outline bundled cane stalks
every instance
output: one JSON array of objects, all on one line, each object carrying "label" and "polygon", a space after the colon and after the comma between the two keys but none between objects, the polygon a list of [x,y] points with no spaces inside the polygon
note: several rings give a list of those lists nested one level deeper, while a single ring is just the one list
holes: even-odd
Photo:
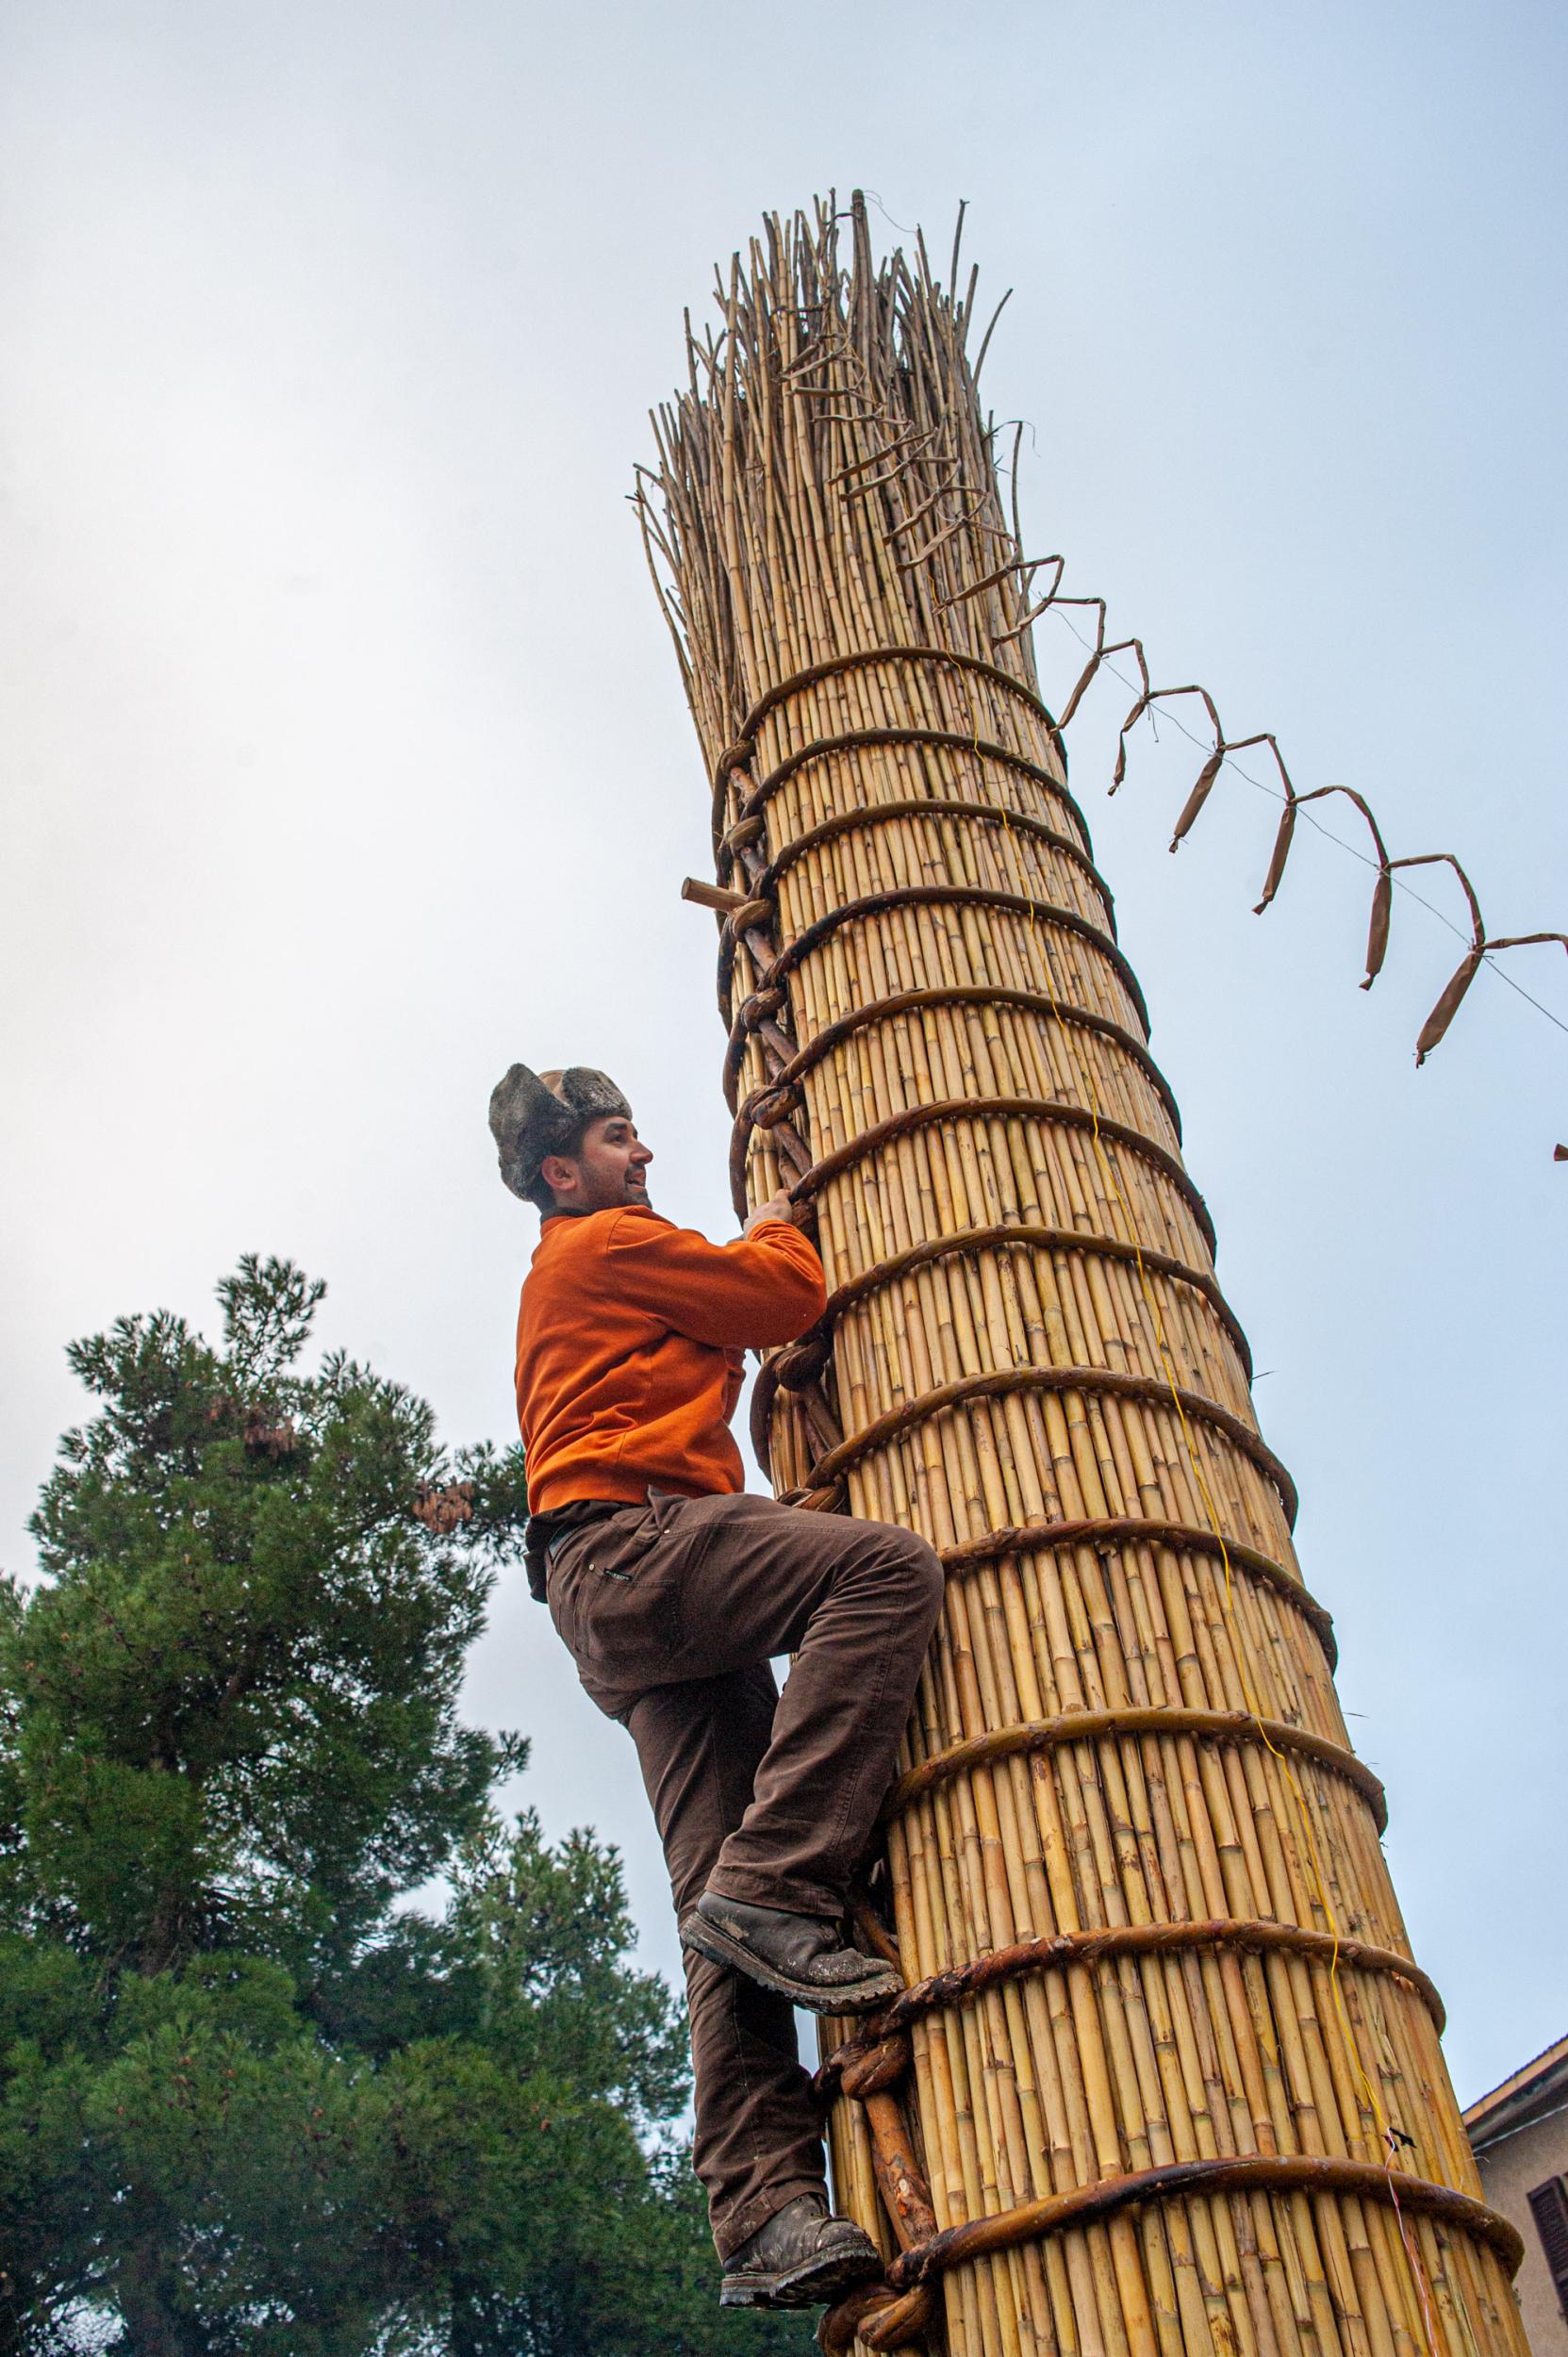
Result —
[{"label": "bundled cane stalks", "polygon": [[1230,2357],[1522,2357],[1510,2230],[1486,2211],[1441,2054],[1436,1993],[1414,1966],[1379,1846],[1381,1792],[1351,1751],[1332,1683],[1328,1617],[1304,1588],[1291,1543],[1294,1489],[1256,1429],[1245,1341],[1215,1283],[1209,1215],[1180,1161],[1180,1125],[1033,669],[1016,515],[1004,512],[971,357],[976,282],[937,284],[923,246],[876,264],[862,204],[769,223],[718,287],[719,328],[689,337],[689,386],[655,417],[658,466],[638,486],[649,552],[713,783],[721,978],[739,1203],[788,1187],[817,1231],[833,1295],[822,1329],[764,1368],[758,1431],[781,1495],[920,1528],[945,1557],[949,1596],[885,1814],[881,1900],[909,1995],[856,2039],[830,2028],[824,2083],[838,2197],[883,2239],[888,2285],[827,2320],[827,2346],[1154,2357],[1215,2348]]}]

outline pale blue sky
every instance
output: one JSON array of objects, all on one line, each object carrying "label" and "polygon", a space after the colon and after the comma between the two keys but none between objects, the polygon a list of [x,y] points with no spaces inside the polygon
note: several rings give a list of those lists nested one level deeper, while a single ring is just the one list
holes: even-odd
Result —
[{"label": "pale blue sky", "polygon": [[[27,1568],[24,1516],[75,1399],[60,1345],[137,1306],[208,1312],[211,1282],[245,1248],[290,1252],[331,1282],[325,1331],[433,1396],[453,1437],[506,1436],[514,1293],[534,1228],[492,1175],[484,1098],[509,1060],[602,1063],[635,1097],[666,1211],[728,1232],[711,922],[676,898],[707,855],[701,771],[623,495],[649,445],[644,412],[682,374],[681,315],[764,210],[859,183],[945,255],[958,199],[991,296],[1015,287],[985,371],[996,410],[1033,421],[1023,487],[1027,535],[1147,640],[1159,678],[1209,683],[1232,732],[1275,727],[1298,782],[1361,784],[1398,849],[1460,851],[1496,931],[1568,922],[1559,704],[1563,609],[1564,18],[1545,6],[934,6],[583,8],[14,3],[0,25],[0,272],[7,329],[0,639],[8,799],[4,1559]],[[1418,1952],[1448,1995],[1450,2063],[1467,2099],[1567,2027],[1561,1390],[1568,1038],[1490,974],[1422,1073],[1411,1044],[1460,947],[1432,915],[1401,902],[1384,980],[1359,994],[1367,873],[1305,832],[1277,908],[1252,918],[1273,816],[1243,783],[1225,782],[1178,860],[1164,847],[1198,756],[1164,724],[1108,804],[1111,689],[1075,727],[1074,769],[1221,1238],[1220,1274],[1254,1343],[1263,1428],[1299,1477],[1307,1574],[1337,1616],[1351,1726],[1391,1789],[1389,1850]],[[511,1586],[473,1662],[471,1708],[536,1737],[530,1796],[554,1829],[586,1819],[624,1847],[648,1954],[674,1967],[661,1873],[629,1745],[578,1697],[542,1616]],[[1510,970],[1568,1022],[1568,959],[1540,950]],[[1078,651],[1056,625],[1039,653],[1059,696]]]}]

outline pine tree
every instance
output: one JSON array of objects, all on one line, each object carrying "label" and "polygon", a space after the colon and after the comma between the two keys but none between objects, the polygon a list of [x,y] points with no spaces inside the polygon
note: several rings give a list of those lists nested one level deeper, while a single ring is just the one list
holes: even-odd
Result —
[{"label": "pine tree", "polygon": [[[216,1350],[170,1314],[124,1319],[69,1354],[97,1409],[65,1439],[33,1522],[45,1578],[0,1590],[0,2349],[151,2357],[348,2357],[447,2351],[454,2357],[678,2357],[802,2347],[798,2324],[719,2318],[701,2209],[668,2131],[685,2096],[684,2038],[666,1988],[626,1962],[633,1936],[616,1857],[581,1833],[552,1849],[530,1815],[503,1826],[489,1797],[527,1747],[460,1724],[457,1686],[497,1569],[514,1556],[525,1509],[519,1452],[443,1451],[426,1404],[340,1354],[300,1371],[321,1287],[286,1262],[247,1259],[220,1285],[224,1338]],[[406,1904],[437,1875],[450,1894],[438,1919]]]}]

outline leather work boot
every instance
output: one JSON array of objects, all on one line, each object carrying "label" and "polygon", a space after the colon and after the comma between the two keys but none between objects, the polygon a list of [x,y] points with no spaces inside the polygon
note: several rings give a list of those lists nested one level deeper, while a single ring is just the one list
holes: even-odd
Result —
[{"label": "leather work boot", "polygon": [[901,1979],[889,1966],[842,1942],[835,1925],[819,1919],[734,1901],[705,1890],[679,1927],[682,1942],[718,1963],[728,1966],[808,2011],[837,2016],[870,2012],[901,1992]]},{"label": "leather work boot", "polygon": [[720,2307],[781,2310],[833,2302],[856,2284],[881,2277],[884,2263],[870,2237],[853,2221],[830,2215],[823,2196],[806,2193],[791,2200],[727,2259],[719,2297]]}]

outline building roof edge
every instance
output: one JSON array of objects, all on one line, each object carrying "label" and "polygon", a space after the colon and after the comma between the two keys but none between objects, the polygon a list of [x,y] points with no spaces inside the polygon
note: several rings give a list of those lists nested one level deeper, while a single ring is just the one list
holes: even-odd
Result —
[{"label": "building roof edge", "polygon": [[1530,2124],[1533,2119],[1568,2103],[1568,2036],[1562,2036],[1462,2111],[1462,2118],[1473,2147],[1477,2151]]}]

